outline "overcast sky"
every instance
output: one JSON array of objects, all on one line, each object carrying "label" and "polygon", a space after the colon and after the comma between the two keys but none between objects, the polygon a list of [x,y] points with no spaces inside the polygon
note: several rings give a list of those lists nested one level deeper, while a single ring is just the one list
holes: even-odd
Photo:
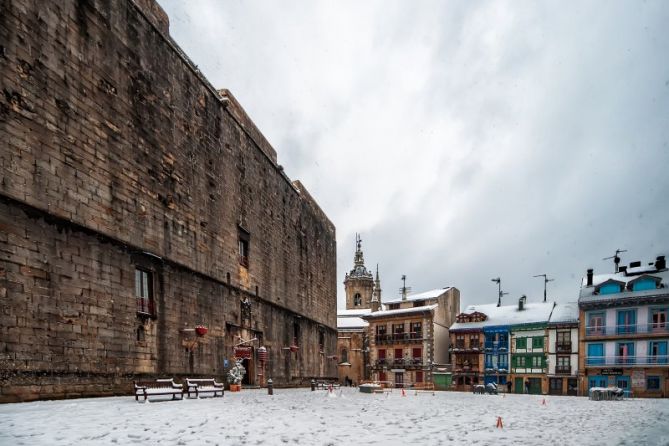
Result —
[{"label": "overcast sky", "polygon": [[507,304],[526,293],[530,302],[542,299],[543,282],[532,275],[546,273],[556,281],[549,283],[549,298],[559,301],[576,300],[586,267],[609,273],[614,265],[602,259],[624,248],[623,262],[652,260],[669,249],[669,2],[621,1],[579,2],[315,1],[194,1],[158,0],[170,17],[170,34],[217,88],[229,88],[276,150],[289,178],[301,180],[337,227],[339,303],[342,307],[344,273],[352,268],[355,232],[361,232],[367,267],[379,265],[385,300],[397,296],[403,273],[414,292],[451,285],[461,289],[462,304],[497,302],[497,287],[489,279],[500,276]]}]

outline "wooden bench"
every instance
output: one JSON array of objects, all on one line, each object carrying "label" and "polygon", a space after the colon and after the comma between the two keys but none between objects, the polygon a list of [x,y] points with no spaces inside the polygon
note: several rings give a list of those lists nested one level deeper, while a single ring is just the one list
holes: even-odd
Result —
[{"label": "wooden bench", "polygon": [[317,389],[328,390],[331,385],[333,389],[340,388],[340,384],[338,382],[330,381],[317,381],[316,383],[316,387]]},{"label": "wooden bench", "polygon": [[216,382],[214,378],[208,379],[196,379],[186,378],[186,390],[190,399],[192,393],[194,393],[196,398],[198,398],[204,394],[211,394],[212,397],[220,396],[220,397],[224,396],[224,385]]},{"label": "wooden bench", "polygon": [[183,400],[183,385],[174,382],[173,378],[168,379],[157,379],[154,381],[134,381],[134,393],[136,401],[138,401],[139,396],[143,396],[145,402],[150,396],[171,395],[174,401],[178,395]]}]

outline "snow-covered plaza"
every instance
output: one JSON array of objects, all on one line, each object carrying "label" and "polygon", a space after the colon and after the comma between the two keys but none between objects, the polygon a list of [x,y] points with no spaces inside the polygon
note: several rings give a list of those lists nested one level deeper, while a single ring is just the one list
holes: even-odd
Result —
[{"label": "snow-covered plaza", "polygon": [[[133,396],[7,404],[0,406],[0,445],[94,445],[98,444],[233,445],[283,444],[326,445],[381,444],[450,445],[468,444],[489,445],[514,444],[543,445],[669,445],[669,402],[665,399],[643,399],[597,402],[578,397],[545,397],[533,395],[477,395],[453,392],[421,393],[407,391],[405,397],[398,391],[385,395],[362,394],[350,387],[332,392],[303,389],[277,389],[272,397],[264,390],[245,390],[239,393],[226,392],[223,398],[142,403],[135,402]],[[503,428],[496,428],[497,416],[502,417]]]}]

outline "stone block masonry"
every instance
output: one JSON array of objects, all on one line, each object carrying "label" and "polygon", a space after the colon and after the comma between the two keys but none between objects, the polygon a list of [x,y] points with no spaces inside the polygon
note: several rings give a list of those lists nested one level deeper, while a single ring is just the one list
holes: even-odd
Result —
[{"label": "stone block masonry", "polygon": [[[168,36],[169,19],[153,0],[111,2],[86,0],[56,2],[0,0],[0,32],[0,402],[48,398],[126,393],[132,379],[162,376],[216,376],[220,379],[239,339],[259,338],[254,346],[266,345],[270,359],[263,370],[254,351],[248,362],[250,384],[260,384],[270,376],[277,385],[295,385],[313,376],[336,377],[336,363],[326,359],[336,351],[336,241],[334,226],[300,182],[291,182],[277,163],[277,154],[228,90],[215,90]],[[137,272],[144,272],[150,283],[146,309],[138,301]],[[208,326],[208,334],[198,338],[191,329],[198,324]],[[297,353],[285,349],[296,341],[300,347]]]}]

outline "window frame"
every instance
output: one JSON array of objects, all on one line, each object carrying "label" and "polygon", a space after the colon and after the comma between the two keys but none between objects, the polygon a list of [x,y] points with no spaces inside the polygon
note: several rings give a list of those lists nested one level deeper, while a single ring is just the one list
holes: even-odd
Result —
[{"label": "window frame", "polygon": [[516,337],[515,342],[515,346],[516,350],[523,349],[527,350],[527,337]]},{"label": "window frame", "polygon": [[135,296],[138,315],[153,317],[155,317],[156,313],[154,293],[154,272],[150,269],[135,265]]}]

